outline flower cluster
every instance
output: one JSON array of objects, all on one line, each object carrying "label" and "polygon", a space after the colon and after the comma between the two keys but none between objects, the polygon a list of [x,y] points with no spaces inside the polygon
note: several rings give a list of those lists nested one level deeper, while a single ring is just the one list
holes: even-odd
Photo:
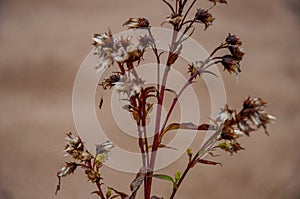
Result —
[{"label": "flower cluster", "polygon": [[82,141],[80,138],[74,135],[70,132],[68,132],[66,137],[67,145],[66,143],[65,149],[66,155],[70,155],[74,160],[85,161],[90,161],[92,157],[92,154],[87,150],[86,150]]},{"label": "flower cluster", "polygon": [[241,62],[245,53],[242,51],[241,47],[242,43],[241,40],[234,35],[231,35],[230,32],[228,36],[226,39],[226,43],[222,45],[224,45],[224,47],[228,48],[231,54],[226,54],[228,55],[223,56],[221,62],[224,67],[224,70],[226,70],[230,73],[233,72],[237,75],[240,71],[241,73],[240,64],[240,60]]},{"label": "flower cluster", "polygon": [[96,34],[93,35],[93,46],[95,47],[94,54],[98,56],[98,63],[96,66],[97,71],[100,72],[105,68],[111,66],[115,63],[117,63],[122,66],[125,64],[128,64],[130,70],[131,63],[138,61],[139,62],[143,56],[146,49],[150,44],[152,40],[146,35],[138,39],[139,41],[137,45],[134,45],[131,37],[124,38],[121,36],[117,38],[114,38],[111,31],[109,29],[108,33]]},{"label": "flower cluster", "polygon": [[259,98],[254,99],[249,97],[244,101],[242,110],[240,112],[236,112],[236,110],[229,109],[227,105],[222,110],[214,121],[219,125],[217,126],[222,126],[222,130],[218,138],[218,140],[223,142],[219,144],[216,148],[220,148],[228,152],[232,153],[244,149],[237,141],[237,139],[244,135],[250,136],[250,133],[257,130],[262,127],[263,127],[267,135],[267,124],[273,122],[277,118],[265,112],[266,102]]},{"label": "flower cluster", "polygon": [[65,165],[57,172],[57,176],[59,180],[57,187],[56,192],[60,190],[60,186],[61,178],[73,174],[75,170],[80,166],[84,171],[87,176],[88,180],[94,183],[100,183],[101,177],[99,170],[103,165],[108,156],[109,152],[114,145],[109,141],[99,145],[97,145],[96,152],[95,156],[86,149],[80,137],[76,136],[71,133],[67,133],[66,138],[67,143],[65,149],[66,155],[70,155],[73,160],[74,161],[66,162]]},{"label": "flower cluster", "polygon": [[[229,33],[229,34],[225,40],[225,42],[221,43],[221,45],[214,49],[209,58],[203,61],[197,61],[193,63],[189,64],[188,73],[195,78],[198,74],[199,76],[203,73],[209,73],[215,75],[215,74],[210,72],[206,69],[211,65],[220,63],[224,66],[224,70],[226,70],[230,73],[234,72],[236,75],[241,72],[240,65],[241,60],[242,62],[243,56],[246,54],[241,50],[242,41],[237,37],[236,36]],[[214,54],[223,49],[228,49],[230,53],[220,57],[219,56],[213,57],[212,57]]]}]

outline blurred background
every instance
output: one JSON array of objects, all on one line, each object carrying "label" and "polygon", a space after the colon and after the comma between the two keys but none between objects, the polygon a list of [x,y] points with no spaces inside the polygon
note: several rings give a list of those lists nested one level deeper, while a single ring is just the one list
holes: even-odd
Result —
[{"label": "blurred background", "polygon": [[[159,26],[169,12],[168,8],[162,4],[160,0],[53,0],[49,1],[33,0],[1,0],[0,5],[0,149],[1,154],[0,175],[0,199],[39,198],[74,199],[95,198],[89,194],[95,188],[88,183],[86,177],[80,172],[63,180],[62,189],[56,197],[54,194],[57,182],[56,173],[66,160],[63,156],[64,139],[66,131],[76,132],[72,116],[72,89],[77,70],[85,57],[91,50],[91,34],[98,32],[105,32],[109,26],[116,33],[125,29],[121,26],[127,18],[142,16],[148,18],[153,26]],[[203,25],[193,35],[207,50],[211,50],[225,38],[229,32],[235,33],[242,39],[246,53],[245,59],[242,64],[242,71],[238,84],[232,76],[224,75],[229,104],[233,107],[239,108],[243,99],[249,95],[262,98],[269,102],[269,112],[277,117],[276,123],[269,126],[270,138],[262,132],[256,133],[249,139],[243,139],[242,144],[247,150],[234,156],[223,154],[219,160],[223,163],[223,167],[198,166],[189,174],[190,180],[185,182],[178,193],[178,198],[192,198],[291,199],[300,199],[300,161],[299,150],[300,134],[299,130],[300,112],[299,98],[300,70],[300,4],[299,0],[267,0],[263,1],[229,0],[229,6],[221,5],[212,11],[216,19],[213,26],[203,33]],[[135,176],[117,172],[108,168],[103,168],[105,182],[125,192],[129,191],[128,185]],[[171,192],[170,184],[154,185],[154,192],[166,198]],[[184,168],[185,162],[180,161],[161,171],[172,175],[176,170]],[[209,5],[202,0],[196,6]]]}]

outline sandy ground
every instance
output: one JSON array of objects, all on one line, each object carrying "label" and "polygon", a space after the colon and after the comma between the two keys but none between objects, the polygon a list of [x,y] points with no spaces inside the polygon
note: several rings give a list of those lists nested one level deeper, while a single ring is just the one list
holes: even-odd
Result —
[{"label": "sandy ground", "polygon": [[[152,24],[159,26],[169,10],[158,0],[128,0],[124,1],[94,0],[53,0],[49,1],[29,0],[0,1],[0,111],[0,147],[1,155],[0,178],[0,199],[8,199],[29,198],[33,199],[42,198],[71,199],[94,198],[88,194],[95,189],[86,182],[85,176],[80,173],[63,181],[63,189],[56,197],[54,193],[56,181],[55,173],[65,161],[62,151],[64,144],[64,134],[69,131],[76,131],[72,116],[72,88],[76,73],[83,59],[91,49],[90,42],[92,33],[106,31],[109,26],[115,33],[124,29],[120,26],[124,20],[132,16],[144,16],[150,19]],[[300,199],[300,190],[299,125],[300,117],[299,92],[300,36],[299,0],[268,0],[263,1],[229,0],[231,6],[219,6],[213,12],[217,19],[214,24],[207,32],[197,31],[194,37],[207,49],[213,49],[230,31],[237,34],[244,40],[244,49],[247,53],[243,65],[243,70],[238,85],[230,75],[224,75],[229,103],[236,108],[247,95],[260,96],[270,103],[269,111],[278,117],[277,123],[269,127],[272,136],[268,137],[261,132],[243,141],[246,151],[232,157],[224,154],[221,159],[224,166],[220,168],[204,166],[195,168],[190,175],[190,179],[180,189],[178,198],[235,198],[248,199],[252,198],[263,199]],[[128,192],[128,185],[133,176],[104,168],[105,181]],[[160,195],[167,197],[170,192],[169,185],[156,186],[154,191]],[[180,161],[162,171],[171,173],[184,166]]]}]

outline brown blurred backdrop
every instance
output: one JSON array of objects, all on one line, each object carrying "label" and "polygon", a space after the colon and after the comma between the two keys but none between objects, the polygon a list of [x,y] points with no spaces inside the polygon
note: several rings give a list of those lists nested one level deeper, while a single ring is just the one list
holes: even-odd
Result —
[{"label": "brown blurred backdrop", "polygon": [[[159,0],[53,0],[49,1],[33,0],[1,0],[0,5],[0,150],[1,155],[0,178],[0,199],[39,198],[73,199],[94,198],[88,194],[95,189],[86,182],[85,176],[80,173],[63,180],[62,190],[57,196],[53,196],[57,180],[55,174],[65,160],[62,151],[64,144],[64,134],[69,131],[75,131],[71,107],[72,88],[75,76],[81,62],[91,49],[91,35],[96,32],[105,32],[109,26],[115,33],[125,29],[120,26],[129,17],[143,16],[148,18],[153,26],[159,26],[169,11]],[[217,20],[207,32],[202,31],[202,25],[193,36],[209,51],[222,41],[229,32],[236,33],[242,38],[246,55],[238,84],[232,76],[225,75],[228,100],[232,107],[239,107],[242,100],[248,95],[261,97],[270,103],[268,110],[278,118],[277,122],[268,129],[272,136],[268,137],[261,132],[254,135],[249,139],[243,139],[243,145],[248,149],[233,157],[224,154],[220,159],[224,166],[220,168],[205,166],[195,168],[190,175],[190,180],[185,182],[179,191],[178,198],[196,198],[285,199],[300,199],[300,184],[299,127],[300,115],[299,94],[300,6],[299,0],[267,0],[263,1],[229,0],[230,6],[219,6],[212,11]],[[128,191],[128,185],[133,176],[104,168],[105,181],[124,191]],[[169,183],[161,187],[155,186],[155,192],[166,197],[171,193]],[[184,162],[179,162],[162,171],[173,173],[184,166]]]}]

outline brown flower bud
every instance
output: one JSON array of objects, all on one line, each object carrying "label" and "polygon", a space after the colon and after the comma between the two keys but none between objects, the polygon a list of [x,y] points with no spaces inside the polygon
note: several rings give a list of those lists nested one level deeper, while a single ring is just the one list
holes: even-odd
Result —
[{"label": "brown flower bud", "polygon": [[245,53],[241,50],[239,46],[233,45],[232,45],[228,47],[231,53],[236,60],[240,61],[242,60]]},{"label": "brown flower bud", "polygon": [[239,46],[242,45],[242,41],[238,38],[237,39],[236,35],[231,35],[230,32],[226,39],[226,43],[230,45],[235,45]]},{"label": "brown flower bud", "polygon": [[182,20],[182,16],[173,14],[169,16],[168,15],[165,21],[160,25],[162,25],[168,22],[169,23],[171,23],[173,25],[179,25],[179,24]]},{"label": "brown flower bud", "polygon": [[222,57],[222,61],[221,62],[224,67],[224,70],[226,70],[230,73],[233,72],[237,74],[240,72],[241,72],[240,67],[236,59],[231,55],[226,55]]},{"label": "brown flower bud", "polygon": [[205,24],[205,30],[207,29],[209,25],[211,25],[214,20],[214,16],[213,18],[212,14],[209,13],[208,10],[201,9],[197,9],[196,15],[195,16],[195,20],[199,22],[201,22]]}]

